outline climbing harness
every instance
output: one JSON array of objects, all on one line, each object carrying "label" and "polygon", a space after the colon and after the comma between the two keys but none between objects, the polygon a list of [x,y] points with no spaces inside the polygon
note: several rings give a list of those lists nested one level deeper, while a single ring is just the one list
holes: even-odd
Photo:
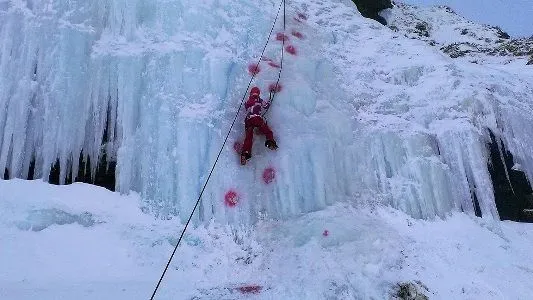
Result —
[{"label": "climbing harness", "polygon": [[[183,229],[176,245],[166,265],[156,286],[150,299],[153,300],[157,292],[175,254],[178,248],[192,218],[201,200],[203,194],[212,175],[233,128],[235,124],[251,85],[257,73],[253,72],[247,87],[228,132],[219,151],[215,161],[205,182],[191,213]],[[283,8],[283,28],[285,32],[286,9],[285,8],[285,0],[281,0],[273,23],[266,42],[255,68],[258,69],[260,63],[263,58],[266,49],[278,19],[282,6]],[[277,90],[281,74],[281,68],[280,69],[275,87]],[[281,66],[283,65],[284,40],[283,42],[282,53]]]}]

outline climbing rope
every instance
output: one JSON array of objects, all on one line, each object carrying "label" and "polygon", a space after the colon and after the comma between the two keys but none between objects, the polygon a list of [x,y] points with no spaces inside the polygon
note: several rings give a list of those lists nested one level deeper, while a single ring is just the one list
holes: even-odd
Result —
[{"label": "climbing rope", "polygon": [[[270,104],[262,115],[263,119],[268,112],[274,100],[279,88],[280,88],[279,83],[281,76],[281,75],[283,68],[284,57],[285,47],[285,42],[286,38],[284,34],[282,40],[281,55],[280,68],[278,74],[277,80],[274,86],[274,90],[270,100]],[[282,0],[283,6],[283,33],[285,34],[286,30],[286,7],[285,2],[286,1]]]},{"label": "climbing rope", "polygon": [[[229,138],[231,132],[235,124],[249,89],[257,73],[252,71],[251,77],[239,106],[232,123],[225,138],[214,163],[206,180],[199,195],[195,205],[183,229],[176,245],[166,265],[156,286],[150,299],[153,300],[169,267],[174,256],[178,248],[192,218],[201,200],[202,196],[213,173],[224,148]],[[258,69],[274,29],[282,7],[283,5],[283,26],[285,31],[285,22],[286,18],[285,13],[285,0],[281,0],[271,29],[255,69]],[[281,68],[278,77],[278,81],[276,84],[276,89],[281,75]],[[283,65],[283,58],[282,56],[281,65]],[[282,54],[283,56],[283,49]]]}]

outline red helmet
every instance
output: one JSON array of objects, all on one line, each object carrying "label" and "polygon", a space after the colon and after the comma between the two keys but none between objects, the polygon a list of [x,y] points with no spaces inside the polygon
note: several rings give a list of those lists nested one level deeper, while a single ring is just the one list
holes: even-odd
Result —
[{"label": "red helmet", "polygon": [[253,87],[250,92],[251,97],[252,96],[256,95],[254,96],[259,96],[260,94],[260,89],[257,87]]}]

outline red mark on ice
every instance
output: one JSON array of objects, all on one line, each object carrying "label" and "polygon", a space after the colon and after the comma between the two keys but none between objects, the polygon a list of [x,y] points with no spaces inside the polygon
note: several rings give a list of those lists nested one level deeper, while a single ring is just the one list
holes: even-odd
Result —
[{"label": "red mark on ice", "polygon": [[277,93],[281,91],[282,89],[282,85],[278,83],[279,84],[273,83],[272,82],[269,86],[269,91],[275,93]]},{"label": "red mark on ice", "polygon": [[269,66],[276,68],[280,68],[280,65],[272,61],[271,61],[267,63],[269,64],[267,65],[271,65]]},{"label": "red mark on ice", "polygon": [[306,15],[303,13],[298,13],[297,15],[299,19],[306,20],[307,20],[307,15]]},{"label": "red mark on ice", "polygon": [[234,207],[238,204],[239,200],[239,196],[238,195],[235,191],[231,190],[225,194],[225,205],[229,207]]},{"label": "red mark on ice", "polygon": [[263,173],[263,179],[266,184],[270,184],[275,178],[276,174],[274,169],[270,167],[268,168],[266,168]]},{"label": "red mark on ice", "polygon": [[254,64],[250,64],[249,66],[248,64],[248,69],[249,73],[253,75],[257,75],[261,70],[259,66],[260,65]]},{"label": "red mark on ice", "polygon": [[289,39],[289,37],[283,33],[279,32],[281,33],[277,33],[276,38],[277,41],[288,41]]},{"label": "red mark on ice", "polygon": [[264,56],[263,61],[267,61],[268,63],[268,65],[272,66],[270,67],[280,68],[280,65],[275,62],[271,59],[267,57],[265,57]]},{"label": "red mark on ice", "polygon": [[251,286],[246,286],[238,287],[237,289],[243,294],[256,294],[260,293],[263,287],[258,285],[249,285]]},{"label": "red mark on ice", "polygon": [[304,37],[302,33],[295,30],[293,30],[291,34],[296,37],[300,39],[303,39]]},{"label": "red mark on ice", "polygon": [[239,141],[235,141],[233,147],[233,148],[235,151],[236,152],[239,154],[241,153],[242,147],[242,143]]},{"label": "red mark on ice", "polygon": [[324,230],[323,234],[321,234],[325,237],[329,236],[329,231],[328,230]]},{"label": "red mark on ice", "polygon": [[292,45],[290,45],[286,47],[285,50],[289,53],[293,55],[296,55],[296,48]]}]

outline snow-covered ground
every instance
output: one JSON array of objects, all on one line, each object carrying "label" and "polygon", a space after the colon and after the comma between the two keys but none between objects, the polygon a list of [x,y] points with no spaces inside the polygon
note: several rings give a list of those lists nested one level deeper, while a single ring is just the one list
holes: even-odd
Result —
[{"label": "snow-covered ground", "polygon": [[427,6],[446,5],[450,7],[458,13],[471,20],[476,22],[495,26],[499,26],[513,36],[529,37],[533,35],[533,6],[530,0],[517,0],[505,1],[499,0],[495,1],[475,0],[464,1],[462,0],[402,0],[401,2],[423,6]]},{"label": "snow-covered ground", "polygon": [[[398,282],[419,280],[427,287],[429,299],[528,299],[533,292],[531,281],[533,277],[533,225],[508,222],[490,223],[458,213],[437,221],[415,220],[401,212],[387,207],[356,207],[349,203],[335,205],[323,211],[301,215],[289,221],[264,220],[252,227],[213,223],[190,228],[160,289],[157,299],[386,299]],[[183,226],[175,220],[156,220],[139,209],[138,195],[122,196],[91,185],[52,186],[40,181],[0,181],[0,299],[148,299]],[[264,287],[256,294],[242,293],[238,287],[256,285]]]}]

